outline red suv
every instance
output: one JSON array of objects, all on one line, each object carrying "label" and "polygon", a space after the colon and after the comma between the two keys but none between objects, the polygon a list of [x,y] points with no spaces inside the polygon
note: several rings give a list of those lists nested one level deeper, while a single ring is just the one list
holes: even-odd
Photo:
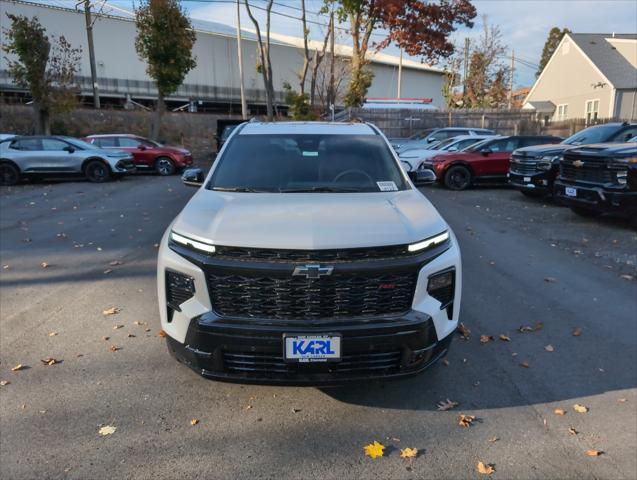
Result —
[{"label": "red suv", "polygon": [[91,135],[83,139],[83,140],[100,148],[123,150],[131,153],[134,159],[134,163],[139,170],[155,170],[158,174],[163,176],[172,174],[188,166],[192,165],[193,161],[191,153],[187,150],[181,148],[164,146],[154,141],[138,136],[126,134],[110,134],[106,135]]},{"label": "red suv", "polygon": [[511,154],[514,150],[524,147],[543,144],[558,143],[562,139],[552,136],[502,136],[482,141],[464,150],[457,152],[442,153],[432,158],[431,165],[441,183],[451,190],[463,190],[476,183],[506,182],[508,173]]}]

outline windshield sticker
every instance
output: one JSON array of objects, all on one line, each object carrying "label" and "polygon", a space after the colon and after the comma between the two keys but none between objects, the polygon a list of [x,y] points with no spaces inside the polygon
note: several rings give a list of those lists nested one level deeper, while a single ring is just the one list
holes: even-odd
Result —
[{"label": "windshield sticker", "polygon": [[317,157],[319,156],[319,152],[317,151],[303,151],[302,154],[305,157]]},{"label": "windshield sticker", "polygon": [[398,189],[394,181],[379,181],[377,182],[376,182],[381,192],[382,191],[397,191]]}]

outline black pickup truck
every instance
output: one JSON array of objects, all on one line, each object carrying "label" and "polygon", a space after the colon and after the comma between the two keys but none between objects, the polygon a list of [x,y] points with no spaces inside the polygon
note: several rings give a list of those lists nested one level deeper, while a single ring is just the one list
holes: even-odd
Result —
[{"label": "black pickup truck", "polygon": [[565,151],[571,148],[583,145],[616,142],[624,142],[637,136],[637,124],[623,123],[610,123],[589,127],[569,137],[558,144],[532,146],[518,149],[513,152],[511,159],[509,175],[509,183],[528,196],[541,196],[554,193],[554,182],[559,172],[559,162]]},{"label": "black pickup truck", "polygon": [[559,175],[555,183],[556,196],[563,204],[567,205],[576,213],[583,216],[596,216],[606,213],[627,217],[637,227],[637,136],[629,141],[625,143],[589,145],[571,149],[565,152],[559,166]]}]

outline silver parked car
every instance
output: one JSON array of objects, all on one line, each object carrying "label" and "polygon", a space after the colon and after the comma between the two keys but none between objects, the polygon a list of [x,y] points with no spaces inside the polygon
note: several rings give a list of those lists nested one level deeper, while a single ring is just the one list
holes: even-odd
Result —
[{"label": "silver parked car", "polygon": [[32,177],[85,176],[89,181],[98,183],[107,181],[135,171],[135,166],[131,154],[123,151],[108,149],[101,149],[75,138],[60,136],[18,136],[0,142],[0,185],[13,185],[19,182],[21,178]]}]

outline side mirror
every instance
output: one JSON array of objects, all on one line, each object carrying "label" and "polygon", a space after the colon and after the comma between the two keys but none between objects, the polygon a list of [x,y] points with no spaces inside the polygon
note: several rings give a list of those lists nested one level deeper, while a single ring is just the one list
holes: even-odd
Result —
[{"label": "side mirror", "polygon": [[145,145],[141,144],[137,146],[137,148],[142,151],[146,150],[147,147]]},{"label": "side mirror", "polygon": [[75,152],[75,148],[72,146],[69,145],[65,147],[64,146],[63,150],[68,152],[69,153],[73,153]]},{"label": "side mirror", "polygon": [[489,148],[484,148],[486,149],[481,150],[482,155],[485,156],[489,156],[492,152],[493,151]]},{"label": "side mirror", "polygon": [[434,171],[429,169],[416,170],[415,174],[414,183],[417,185],[429,185],[435,183],[437,179],[437,177]]},{"label": "side mirror", "polygon": [[448,151],[450,152],[454,152],[458,151],[458,148],[455,146],[453,146],[449,148]]},{"label": "side mirror", "polygon": [[428,137],[426,141],[429,143],[431,143],[436,141],[438,140],[434,137]]},{"label": "side mirror", "polygon": [[190,168],[185,170],[182,174],[182,181],[185,185],[199,187],[203,184],[205,177],[204,172],[199,168]]}]

